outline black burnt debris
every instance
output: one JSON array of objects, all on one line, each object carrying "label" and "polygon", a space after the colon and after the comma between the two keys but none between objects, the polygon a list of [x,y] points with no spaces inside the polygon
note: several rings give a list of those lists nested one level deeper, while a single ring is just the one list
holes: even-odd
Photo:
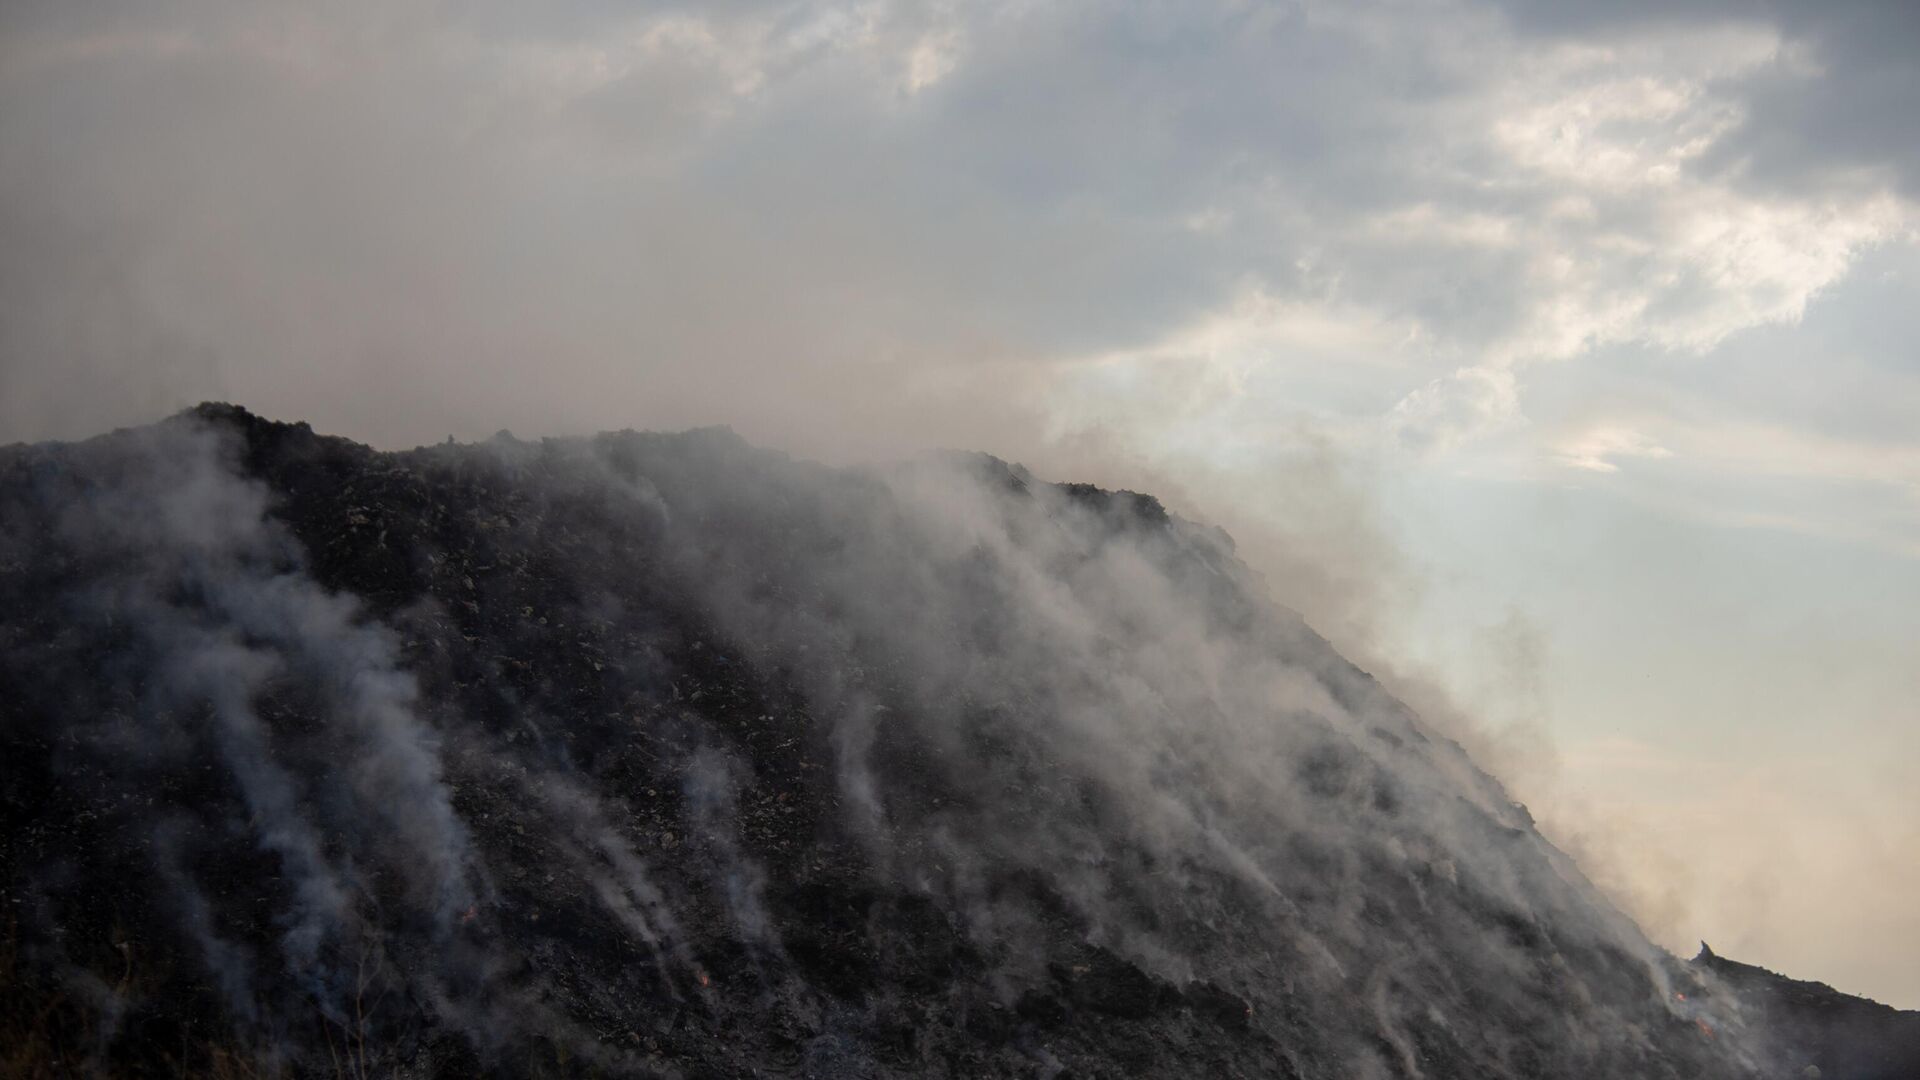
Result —
[{"label": "black burnt debris", "polygon": [[[389,454],[214,404],[159,424],[78,443],[0,449],[0,974],[0,1073],[10,1076],[1283,1077],[1729,1077],[1913,1075],[1912,1016],[1766,978],[1717,957],[1679,964],[1611,909],[1495,783],[1253,584],[1222,533],[1178,519],[1148,496],[1048,484],[991,457],[955,454],[889,470],[832,470],[754,448],[725,430],[438,446]],[[1838,1047],[1885,1037],[1879,1058]]]},{"label": "black burnt debris", "polygon": [[1860,1080],[1900,1080],[1920,1075],[1920,1013],[1900,1010],[1838,991],[1822,983],[1792,979],[1766,969],[1717,956],[1705,943],[1691,963],[1740,1000],[1760,1049],[1774,1058],[1804,1062],[1800,1076]]}]

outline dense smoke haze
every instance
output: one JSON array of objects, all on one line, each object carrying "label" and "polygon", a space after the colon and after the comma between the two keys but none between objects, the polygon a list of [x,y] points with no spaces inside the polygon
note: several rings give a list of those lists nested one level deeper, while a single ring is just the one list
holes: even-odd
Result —
[{"label": "dense smoke haze", "polygon": [[[7,447],[8,732],[59,778],[193,967],[262,1046],[317,1052],[383,991],[484,1060],[533,1030],[610,1069],[640,1068],[643,1042],[612,1043],[497,915],[560,871],[666,1001],[703,999],[722,938],[788,1012],[817,985],[799,865],[756,830],[775,756],[684,683],[719,654],[827,740],[807,756],[845,829],[825,859],[934,904],[1012,1008],[1045,972],[1007,963],[1081,940],[1152,982],[1340,1033],[1338,1054],[1407,1076],[1468,999],[1564,1050],[1624,1048],[1659,1016],[1702,938],[1729,956],[1920,1009],[1920,25],[1909,4],[1619,1],[244,5],[23,0],[0,11],[0,442]],[[524,680],[512,648],[559,649],[557,626],[621,628],[568,672],[644,724],[669,757],[611,774],[557,672]],[[43,947],[96,879],[87,854],[9,846],[22,930]],[[113,914],[90,908],[95,940],[35,955],[103,1030],[140,995],[115,983]],[[401,455],[272,473],[253,422],[217,411],[154,423],[204,399]],[[548,559],[566,612],[452,630],[502,567]],[[458,536],[380,537],[379,469],[403,470],[406,514],[468,514]],[[1554,950],[1579,974],[1579,1009],[1498,973]],[[1772,1067],[1729,1013],[1716,1068]],[[232,908],[232,885],[275,867],[259,921]],[[1458,1060],[1524,1073],[1517,1049],[1471,1043]],[[1027,925],[1039,881],[1075,928]],[[487,499],[510,492],[543,508],[495,524]],[[483,536],[518,564],[454,550]]]},{"label": "dense smoke haze", "polygon": [[1750,1015],[1755,1006],[1656,948],[1547,841],[1497,782],[1262,591],[1221,531],[1171,516],[1150,496],[1045,482],[986,455],[945,455],[883,470],[820,467],[754,448],[725,430],[438,447],[389,456],[219,406],[71,446],[15,448],[4,459],[6,640],[9,876],[18,958],[94,1008],[87,1060],[137,1070],[180,1011],[276,1068],[323,1071],[345,1045],[362,1071],[588,1067],[625,1074],[743,1074],[771,1061],[816,1076],[1087,1070],[1125,1061],[1156,1075],[1175,1061],[1090,1023],[1202,1032],[1189,1052],[1250,1076],[1792,1075],[1808,1054]]}]

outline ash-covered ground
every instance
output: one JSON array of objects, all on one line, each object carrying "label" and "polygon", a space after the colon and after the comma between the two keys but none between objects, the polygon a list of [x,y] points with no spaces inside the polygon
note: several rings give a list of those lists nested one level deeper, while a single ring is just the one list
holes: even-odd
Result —
[{"label": "ash-covered ground", "polygon": [[1048,483],[988,456],[947,456],[890,469],[836,470],[792,460],[716,430],[378,451],[221,405],[85,442],[0,449],[0,1069],[10,1076],[1368,1077],[1915,1077],[1917,1019],[1711,957],[1680,964],[1612,908],[1493,781],[1287,611],[1270,603],[1223,533],[1170,516],[1149,497]]}]

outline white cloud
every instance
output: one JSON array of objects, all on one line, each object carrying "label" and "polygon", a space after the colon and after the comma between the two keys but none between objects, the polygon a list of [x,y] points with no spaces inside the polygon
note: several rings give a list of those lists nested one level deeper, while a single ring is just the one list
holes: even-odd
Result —
[{"label": "white cloud", "polygon": [[[1404,369],[1426,348],[1416,323],[1391,321],[1365,309],[1326,300],[1312,302],[1279,295],[1256,283],[1246,283],[1230,302],[1141,347],[1108,351],[1061,367],[1045,393],[1049,437],[1062,441],[1096,429],[1120,433],[1145,452],[1179,451],[1216,460],[1270,439],[1292,440],[1300,417],[1316,411],[1315,438],[1335,438],[1356,449],[1368,438],[1358,417],[1336,415],[1324,390],[1311,401],[1287,396],[1305,383],[1361,382]],[[1311,373],[1302,376],[1274,378],[1281,373]]]},{"label": "white cloud", "polygon": [[1405,449],[1422,452],[1448,449],[1520,420],[1517,384],[1513,371],[1496,367],[1463,367],[1412,392],[1395,405],[1388,417],[1387,425]]},{"label": "white cloud", "polygon": [[1617,472],[1619,467],[1614,459],[1623,458],[1663,459],[1673,456],[1671,451],[1640,432],[1627,427],[1603,426],[1590,429],[1571,439],[1560,443],[1554,450],[1554,459],[1566,466],[1601,473]]}]

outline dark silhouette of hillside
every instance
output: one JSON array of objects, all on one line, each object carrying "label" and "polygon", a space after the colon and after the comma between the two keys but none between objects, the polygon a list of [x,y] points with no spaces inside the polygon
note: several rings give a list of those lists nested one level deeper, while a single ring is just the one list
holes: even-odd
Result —
[{"label": "dark silhouette of hillside", "polygon": [[1913,1075],[1912,1017],[1709,957],[1687,966],[1651,945],[1545,840],[1496,783],[1263,592],[1219,531],[1178,519],[1148,496],[1045,482],[985,455],[950,455],[883,470],[832,470],[752,447],[725,430],[438,446],[391,454],[212,404],[160,424],[87,441],[0,449],[0,904],[7,922],[0,1043],[7,1075],[1656,1077]]},{"label": "dark silhouette of hillside", "polygon": [[1822,1077],[1845,1077],[1854,1080],[1899,1080],[1920,1075],[1920,1013],[1900,1010],[1839,991],[1823,983],[1796,980],[1763,968],[1720,957],[1703,942],[1692,963],[1737,996],[1749,1013],[1749,1026],[1776,1055],[1806,1062]]}]

